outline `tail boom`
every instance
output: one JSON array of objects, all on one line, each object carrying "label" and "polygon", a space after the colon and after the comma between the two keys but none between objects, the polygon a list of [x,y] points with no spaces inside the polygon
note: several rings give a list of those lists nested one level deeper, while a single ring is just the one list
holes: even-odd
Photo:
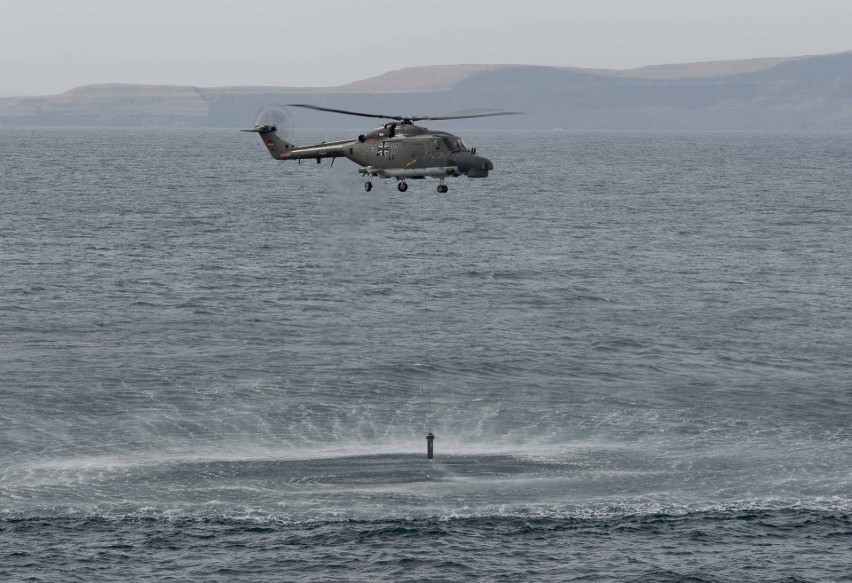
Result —
[{"label": "tail boom", "polygon": [[347,140],[331,142],[324,142],[315,145],[298,147],[282,139],[277,135],[275,126],[261,125],[245,131],[258,133],[273,158],[283,160],[295,159],[296,160],[347,157],[348,152],[347,148],[356,142],[354,140]]}]

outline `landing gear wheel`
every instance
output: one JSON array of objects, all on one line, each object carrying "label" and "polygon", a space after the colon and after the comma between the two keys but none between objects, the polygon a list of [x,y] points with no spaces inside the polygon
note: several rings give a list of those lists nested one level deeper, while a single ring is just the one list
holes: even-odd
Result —
[{"label": "landing gear wheel", "polygon": [[408,188],[407,183],[404,181],[400,181],[398,184],[398,190],[401,192],[405,192]]},{"label": "landing gear wheel", "polygon": [[369,192],[372,188],[372,184],[370,181],[366,181],[368,182],[365,182],[364,187],[365,191]]},{"label": "landing gear wheel", "polygon": [[442,184],[443,185],[438,185],[437,190],[440,193],[444,193],[448,192],[448,188],[447,186]]}]

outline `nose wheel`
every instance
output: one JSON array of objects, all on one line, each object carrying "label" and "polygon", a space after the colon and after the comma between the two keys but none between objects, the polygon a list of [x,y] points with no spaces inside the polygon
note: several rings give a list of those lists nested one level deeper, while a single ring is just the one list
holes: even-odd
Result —
[{"label": "nose wheel", "polygon": [[442,178],[437,188],[437,192],[442,194],[448,192],[448,187],[444,184],[444,180]]},{"label": "nose wheel", "polygon": [[398,191],[403,192],[407,191],[408,187],[407,183],[403,180],[398,181]]},{"label": "nose wheel", "polygon": [[370,181],[366,181],[368,182],[365,182],[364,187],[365,191],[369,192],[372,188],[372,184]]}]

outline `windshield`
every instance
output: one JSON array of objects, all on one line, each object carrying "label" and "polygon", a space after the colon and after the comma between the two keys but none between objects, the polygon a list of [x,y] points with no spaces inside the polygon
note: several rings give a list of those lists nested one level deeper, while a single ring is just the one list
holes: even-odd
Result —
[{"label": "windshield", "polygon": [[444,138],[444,142],[450,152],[463,151],[467,151],[469,150],[465,145],[461,139],[453,137],[455,138]]}]

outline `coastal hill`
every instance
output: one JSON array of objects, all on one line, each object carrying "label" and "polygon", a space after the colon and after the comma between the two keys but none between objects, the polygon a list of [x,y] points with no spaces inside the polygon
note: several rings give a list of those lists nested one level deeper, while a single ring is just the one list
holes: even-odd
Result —
[{"label": "coastal hill", "polygon": [[[392,114],[442,114],[481,108],[524,111],[529,115],[463,121],[464,127],[517,127],[578,129],[813,130],[852,130],[852,52],[827,55],[663,65],[627,70],[613,70],[515,65],[456,65],[407,68],[337,87],[242,86],[205,88],[188,86],[129,85],[93,85],[76,88],[60,95],[0,98],[0,126],[250,127],[257,111],[271,103],[310,103],[331,107]],[[365,119],[299,110],[297,126],[357,128],[365,126]]]}]

